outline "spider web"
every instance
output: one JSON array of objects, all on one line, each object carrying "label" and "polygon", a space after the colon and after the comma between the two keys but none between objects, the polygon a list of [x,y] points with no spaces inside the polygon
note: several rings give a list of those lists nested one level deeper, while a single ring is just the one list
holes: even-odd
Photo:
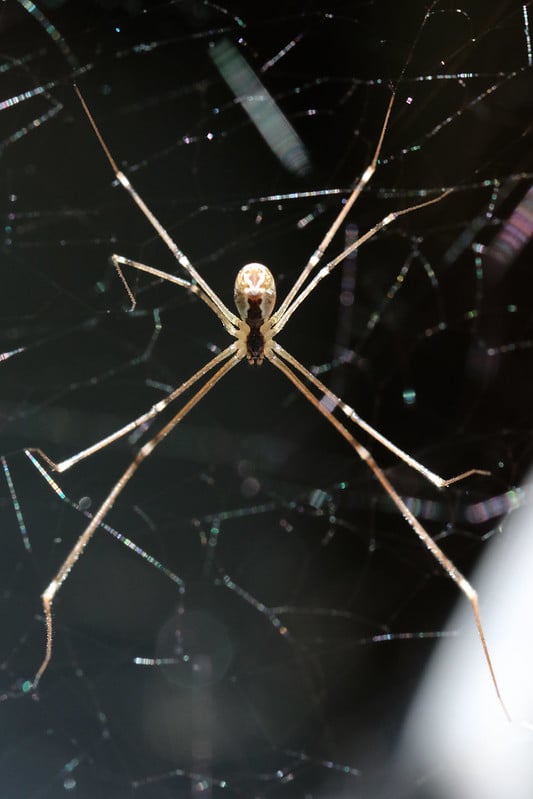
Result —
[{"label": "spider web", "polygon": [[[268,263],[284,296],[375,151],[392,84],[398,89],[379,169],[330,248],[333,255],[388,213],[452,187],[453,193],[437,205],[403,217],[339,266],[298,309],[279,341],[389,439],[446,478],[475,466],[492,472],[439,492],[377,445],[360,435],[423,524],[466,574],[525,494],[515,493],[531,461],[531,285],[527,248],[532,218],[530,2],[423,3],[365,2],[263,4],[194,2],[124,3],[7,0],[0,10],[2,194],[2,490],[2,791],[9,797],[168,797],[173,796],[344,797],[381,795],[405,713],[436,639],[448,635],[475,637],[474,626],[446,631],[445,620],[458,595],[353,452],[275,369],[240,367],[223,380],[145,463],[71,572],[56,600],[54,657],[36,696],[28,688],[45,649],[40,595],[103,498],[161,420],[57,476],[27,457],[25,447],[39,447],[58,461],[116,430],[170,392],[228,342],[218,320],[187,291],[137,272],[126,276],[138,303],[134,312],[108,257],[114,252],[181,275],[171,256],[114,178],[72,90],[77,82],[117,162],[202,275],[229,305],[237,268],[250,260]],[[211,50],[222,42],[244,58],[272,99],[269,121],[283,114],[297,137],[281,158],[224,80]],[[479,680],[488,678],[480,657]]]}]

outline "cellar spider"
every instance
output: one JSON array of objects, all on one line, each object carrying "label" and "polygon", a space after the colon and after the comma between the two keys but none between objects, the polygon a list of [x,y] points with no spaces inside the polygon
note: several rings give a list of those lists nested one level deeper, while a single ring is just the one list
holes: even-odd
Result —
[{"label": "cellar spider", "polygon": [[32,449],[54,470],[62,472],[156,417],[170,404],[204,378],[204,382],[174,416],[141,448],[98,509],[42,595],[47,638],[45,654],[31,685],[36,689],[52,658],[53,632],[52,608],[57,593],[98,527],[141,464],[223,376],[244,359],[253,365],[261,365],[265,359],[278,368],[343,437],[372,472],[405,519],[429,551],[470,602],[485,658],[496,693],[506,717],[510,718],[500,692],[481,622],[476,591],[431,537],[405,503],[372,456],[332,413],[337,409],[377,441],[436,486],[442,488],[474,474],[488,474],[475,468],[449,479],[444,479],[401,450],[366,422],[275,340],[300,305],[332,270],[349,255],[399,217],[438,202],[448,194],[449,190],[435,197],[388,214],[337,256],[315,271],[331,242],[359,196],[375,172],[394,101],[392,93],[372,161],[357,182],[344,205],[277,310],[273,313],[276,297],[274,277],[267,267],[258,263],[247,264],[237,273],[233,294],[239,316],[229,309],[192,265],[133,187],[128,178],[117,166],[80,91],[75,88],[85,113],[118,181],[124,188],[177,260],[190,279],[184,279],[113,253],[111,258],[134,306],[135,300],[122,271],[122,267],[131,267],[182,287],[197,295],[213,312],[234,341],[205,364],[177,388],[133,421],[84,450],[59,463],[53,462],[41,449]]}]

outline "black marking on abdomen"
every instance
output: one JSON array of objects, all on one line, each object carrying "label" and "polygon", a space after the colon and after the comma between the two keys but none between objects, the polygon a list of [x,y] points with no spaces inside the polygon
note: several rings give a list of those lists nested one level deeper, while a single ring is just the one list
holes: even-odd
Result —
[{"label": "black marking on abdomen", "polygon": [[247,349],[247,357],[250,363],[258,366],[262,363],[264,356],[264,337],[260,329],[264,321],[260,298],[257,300],[248,297],[248,313],[245,321],[249,325],[250,331],[246,339]]}]

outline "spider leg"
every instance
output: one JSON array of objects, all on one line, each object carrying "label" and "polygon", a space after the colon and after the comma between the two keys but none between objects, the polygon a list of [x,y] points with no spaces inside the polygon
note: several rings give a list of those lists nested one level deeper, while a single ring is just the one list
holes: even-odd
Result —
[{"label": "spider leg", "polygon": [[275,321],[284,315],[293,300],[298,293],[310,274],[321,260],[330,243],[363,190],[370,180],[375,172],[389,120],[395,97],[394,92],[390,99],[376,148],[371,162],[355,185],[351,193],[332,224],[326,233],[322,241],[312,255],[277,311],[273,317]]},{"label": "spider leg", "polygon": [[273,324],[272,335],[277,335],[283,328],[294,312],[299,306],[324,278],[332,272],[334,268],[348,256],[380,231],[389,225],[399,217],[439,202],[451,193],[453,189],[449,189],[436,196],[424,201],[390,213],[357,239],[337,256],[326,264],[313,278],[301,292],[298,296],[294,298],[290,305],[286,306],[284,312],[280,313],[283,306],[272,317]]},{"label": "spider leg", "polygon": [[370,469],[405,519],[429,551],[470,602],[485,658],[497,697],[506,717],[510,721],[511,717],[502,698],[490,655],[481,621],[477,593],[470,583],[436,543],[407,506],[369,452],[350,433],[344,426],[319,400],[297,376],[287,364],[270,348],[265,354],[275,367],[279,368],[302,394],[330,423],[345,439]]},{"label": "spider leg", "polygon": [[331,413],[337,407],[352,421],[390,451],[396,455],[410,467],[421,474],[438,488],[446,487],[474,475],[490,475],[489,471],[477,469],[470,469],[456,476],[446,479],[441,477],[430,470],[407,453],[402,450],[359,416],[356,411],[330,391],[323,383],[277,342],[272,341],[271,345],[275,352],[297,370],[327,398],[328,402],[324,402],[324,399],[320,400]]},{"label": "spider leg", "polygon": [[41,596],[46,626],[46,646],[44,658],[35,675],[32,686],[35,691],[52,658],[53,634],[53,623],[52,610],[55,597],[70,571],[83,552],[96,530],[111,509],[118,497],[144,460],[152,453],[155,448],[179,423],[196,404],[212,389],[214,385],[244,357],[235,342],[222,353],[228,358],[195,394],[191,397],[165,426],[151,439],[141,447],[134,459],[120,477],[70,551],[65,560]]},{"label": "spider leg", "polygon": [[66,471],[76,464],[93,454],[99,451],[133,431],[159,414],[170,404],[216,366],[227,358],[235,351],[238,344],[234,343],[216,355],[176,389],[161,400],[153,405],[149,410],[111,434],[98,441],[89,447],[60,462],[55,462],[42,450],[38,448],[29,448],[25,450],[26,453],[31,452],[41,457],[53,470],[61,473]]},{"label": "spider leg", "polygon": [[221,310],[201,288],[198,284],[186,280],[172,274],[133,260],[113,253],[110,258],[125,288],[132,305],[130,310],[134,309],[136,304],[136,300],[128,284],[121,267],[124,266],[132,267],[138,270],[185,288],[199,297],[213,312],[219,318],[227,332],[235,336],[237,328],[234,325],[232,320],[228,320]]},{"label": "spider leg", "polygon": [[74,88],[96,136],[118,181],[125,189],[176,259],[187,273],[201,288],[226,319],[237,326],[239,321],[237,316],[233,314],[192,265],[189,259],[180,249],[134,188],[127,177],[118,167],[112,156],[80,91],[75,84]]}]

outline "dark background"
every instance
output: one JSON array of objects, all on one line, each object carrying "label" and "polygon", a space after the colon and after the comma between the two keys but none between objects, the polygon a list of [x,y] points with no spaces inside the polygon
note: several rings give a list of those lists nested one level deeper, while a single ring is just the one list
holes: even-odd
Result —
[{"label": "dark background", "polygon": [[[393,84],[398,93],[382,153],[384,162],[348,219],[364,231],[392,210],[420,201],[423,191],[456,190],[439,204],[402,218],[360,250],[352,298],[347,267],[339,267],[300,308],[279,339],[305,366],[324,366],[321,377],[385,435],[444,477],[475,466],[492,472],[440,492],[361,434],[394,484],[461,569],[468,573],[510,508],[503,498],[498,516],[489,500],[518,486],[531,462],[531,247],[499,264],[489,248],[527,189],[531,175],[531,82],[523,4],[516,2],[412,3],[376,2],[211,3],[39,2],[36,7],[10,0],[0,9],[1,199],[5,230],[2,248],[1,351],[21,350],[1,363],[0,419],[6,476],[1,489],[2,682],[0,772],[3,797],[183,797],[195,794],[266,797],[378,796],[411,699],[428,656],[458,594],[345,442],[269,363],[257,370],[241,364],[218,385],[143,466],[105,521],[183,581],[184,587],[100,529],[56,598],[54,658],[35,696],[27,687],[45,651],[40,596],[84,526],[136,452],[137,441],[122,441],[56,478],[67,500],[52,491],[24,455],[24,447],[40,447],[55,460],[68,457],[142,413],[227,344],[227,335],[208,309],[182,289],[134,272],[126,275],[138,302],[134,314],[108,258],[113,251],[180,275],[180,269],[125,192],[117,185],[71,86],[76,80],[118,164],[210,285],[231,305],[234,274],[248,260],[269,264],[283,296],[334,218],[344,197],[373,154]],[[271,153],[216,71],[208,47],[225,36],[240,50],[292,124],[309,152],[310,170],[304,177],[288,173]],[[137,665],[133,658],[174,658],[171,665]],[[469,508],[484,502],[486,520],[472,519]],[[331,245],[333,255],[343,248],[344,230]],[[261,69],[292,42],[284,57]]]}]

